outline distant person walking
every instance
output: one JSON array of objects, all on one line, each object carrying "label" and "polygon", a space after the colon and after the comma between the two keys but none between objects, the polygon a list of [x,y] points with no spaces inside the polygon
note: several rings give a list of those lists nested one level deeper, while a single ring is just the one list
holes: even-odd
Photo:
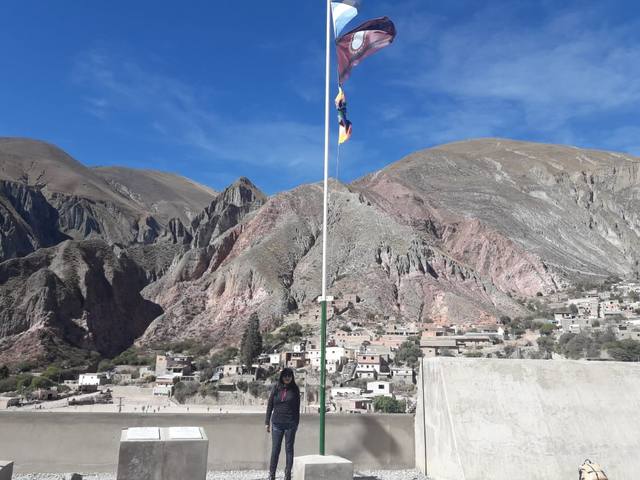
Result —
[{"label": "distant person walking", "polygon": [[272,450],[270,464],[269,480],[275,480],[276,473],[283,437],[285,438],[286,463],[285,468],[285,480],[291,480],[291,473],[293,464],[295,435],[298,427],[300,414],[300,391],[294,379],[293,371],[289,368],[284,368],[280,374],[278,382],[271,392],[268,403],[265,422],[267,432],[272,434]]}]

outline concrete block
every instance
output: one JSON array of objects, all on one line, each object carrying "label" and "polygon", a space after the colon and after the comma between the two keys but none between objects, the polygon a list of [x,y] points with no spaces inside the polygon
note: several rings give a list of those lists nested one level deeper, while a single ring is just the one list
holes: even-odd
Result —
[{"label": "concrete block", "polygon": [[178,479],[201,480],[206,480],[208,449],[208,439],[202,427],[170,427],[166,428],[152,427],[144,428],[130,428],[122,431],[120,446],[117,476],[117,480],[174,480]]},{"label": "concrete block", "polygon": [[13,462],[11,461],[4,461],[0,460],[0,480],[10,480],[12,479],[13,467]]},{"label": "concrete block", "polygon": [[294,458],[293,471],[293,480],[353,480],[353,474],[354,470],[352,461],[336,456],[307,455]]}]

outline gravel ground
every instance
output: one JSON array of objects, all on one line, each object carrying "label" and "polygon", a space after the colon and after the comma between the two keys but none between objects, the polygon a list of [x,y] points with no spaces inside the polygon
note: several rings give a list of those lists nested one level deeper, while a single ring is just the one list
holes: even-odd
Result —
[{"label": "gravel ground", "polygon": [[[396,470],[394,471],[357,471],[353,480],[428,480],[425,476],[414,470]],[[243,471],[209,472],[207,475],[207,480],[266,480],[268,476],[266,471],[257,471]],[[71,478],[71,474],[29,474],[15,475],[14,473],[13,480],[67,480]],[[83,480],[115,480],[115,475],[111,474],[83,474]],[[282,479],[282,473],[280,473],[277,478]]]}]

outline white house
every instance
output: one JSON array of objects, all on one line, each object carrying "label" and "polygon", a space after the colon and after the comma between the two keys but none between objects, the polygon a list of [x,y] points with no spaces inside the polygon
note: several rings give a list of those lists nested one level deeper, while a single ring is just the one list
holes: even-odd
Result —
[{"label": "white house", "polygon": [[100,385],[104,385],[107,381],[107,377],[105,373],[88,373],[79,375],[78,384],[80,390],[85,391],[96,391]]},{"label": "white house", "polygon": [[356,375],[358,378],[376,380],[378,376],[377,371],[373,368],[368,368],[370,366],[367,366],[367,368],[362,368],[359,365],[356,371]]},{"label": "white house", "polygon": [[355,387],[332,387],[330,390],[330,398],[343,397],[341,398],[347,397],[360,396],[362,389]]},{"label": "white house", "polygon": [[[336,373],[347,360],[345,347],[337,347],[328,347],[326,351],[325,363],[328,373]],[[321,364],[321,350],[317,349],[307,350],[307,359],[310,366],[316,369],[319,369]]]},{"label": "white house", "polygon": [[156,384],[156,385],[153,389],[153,395],[156,396],[172,396],[173,394],[174,385],[172,383],[171,385],[167,384]]},{"label": "white house", "polygon": [[242,366],[237,364],[227,364],[222,367],[222,371],[224,376],[226,377],[233,376],[237,376],[242,374]]},{"label": "white house", "polygon": [[604,316],[608,315],[622,314],[622,308],[618,300],[609,300],[600,302],[600,309],[601,317],[606,317]]},{"label": "white house", "polygon": [[363,393],[363,397],[370,398],[374,398],[378,396],[393,397],[392,389],[392,384],[388,382],[382,381],[376,381],[372,382],[367,382],[367,391]]},{"label": "white house", "polygon": [[575,305],[577,307],[578,313],[581,316],[591,318],[599,318],[599,299],[596,294],[596,297],[591,297],[577,298],[569,299],[567,303]]},{"label": "white house", "polygon": [[140,378],[144,378],[152,376],[155,376],[155,370],[148,366],[143,366],[139,368],[139,374]]},{"label": "white house", "polygon": [[414,383],[414,372],[413,368],[409,367],[391,367],[391,371],[393,379],[397,382]]},{"label": "white house", "polygon": [[273,354],[269,354],[269,364],[272,365],[279,365],[280,363],[281,356],[279,353],[275,353]]}]

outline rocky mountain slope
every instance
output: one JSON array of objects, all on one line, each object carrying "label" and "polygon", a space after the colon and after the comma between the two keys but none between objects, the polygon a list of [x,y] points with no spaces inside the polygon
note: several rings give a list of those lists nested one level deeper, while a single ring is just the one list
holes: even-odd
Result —
[{"label": "rocky mountain slope", "polygon": [[638,271],[640,220],[638,214],[640,187],[640,159],[621,154],[499,139],[485,139],[451,144],[417,153],[357,182],[356,186],[374,195],[379,206],[407,223],[430,233],[435,242],[456,258],[468,264],[481,274],[488,276],[503,290],[531,295],[554,290],[569,281],[590,278],[597,281],[611,274],[630,275]]},{"label": "rocky mountain slope", "polygon": [[[290,311],[313,303],[318,294],[321,263],[321,213],[322,191],[319,185],[307,185],[273,197],[234,226],[201,246],[188,251],[160,281],[145,288],[144,296],[165,307],[165,313],[153,322],[142,339],[142,343],[175,338],[204,337],[214,341],[232,342],[241,335],[245,320],[254,311],[258,312],[265,328],[275,325]],[[365,194],[345,185],[333,183],[329,222],[330,275],[329,284],[333,295],[356,293],[365,300],[364,307],[371,312],[391,314],[409,319],[489,319],[503,311],[518,311],[521,307],[470,268],[429,244],[425,236],[373,206]],[[255,195],[247,194],[241,205],[250,211],[255,204]],[[195,228],[196,239],[201,230]]]},{"label": "rocky mountain slope", "polygon": [[216,194],[214,190],[183,177],[173,174],[151,170],[143,170],[120,167],[98,167],[90,169],[96,174],[103,179],[116,191],[139,206],[139,208],[152,214],[163,225],[173,218],[178,218],[182,223],[187,224],[207,206]]},{"label": "rocky mountain slope", "polygon": [[[162,313],[162,308],[143,298],[139,292],[146,283],[144,272],[122,251],[111,247],[101,240],[77,241],[68,240],[53,247],[41,249],[23,258],[11,259],[0,264],[0,363],[12,363],[20,361],[50,358],[52,345],[64,345],[89,352],[93,351],[105,356],[113,356],[130,346],[133,341],[143,333],[152,320]],[[64,358],[64,349],[54,353]]]},{"label": "rocky mountain slope", "polygon": [[[0,263],[0,301],[7,313],[0,314],[0,350],[11,351],[25,343],[34,344],[42,331],[61,344],[112,354],[135,340],[143,344],[186,338],[206,339],[220,345],[237,342],[250,314],[257,311],[266,330],[290,314],[312,306],[319,292],[321,256],[321,185],[304,185],[268,198],[245,177],[236,181],[196,213],[194,203],[204,201],[211,192],[182,179],[168,204],[157,191],[169,178],[155,172],[141,172],[136,182],[122,169],[93,169],[85,183],[32,173],[26,178],[17,171],[36,171],[26,163],[25,157],[60,155],[59,151],[42,144],[4,170],[6,186],[0,185],[0,238],[5,258],[29,256]],[[513,298],[550,293],[580,280],[602,280],[609,275],[636,275],[640,252],[638,206],[639,192],[638,159],[620,154],[496,139],[482,139],[447,145],[419,152],[349,185],[331,182],[329,238],[329,286],[331,295],[355,293],[365,300],[358,308],[370,313],[383,313],[408,320],[461,321],[494,320],[498,315],[527,313]],[[60,185],[81,191],[92,210],[79,206],[79,219],[91,218],[98,227],[82,233],[69,225],[72,210],[63,207],[73,196],[60,191]],[[72,270],[59,270],[62,250],[74,252]],[[127,271],[132,283],[123,288],[122,277],[108,273]],[[111,315],[119,333],[109,340]],[[79,169],[72,159],[63,157],[65,168]],[[13,158],[0,141],[0,158]],[[100,239],[93,242],[70,240],[86,237]],[[64,196],[66,202],[55,202],[56,195]],[[86,302],[87,291],[97,292]]]},{"label": "rocky mountain slope", "polygon": [[216,194],[212,190],[176,175],[119,168],[87,168],[56,147],[43,142],[16,138],[0,138],[0,260],[15,257],[54,244],[62,238],[85,239],[95,238],[124,245],[139,243],[151,243],[164,234],[170,220],[175,217],[182,222],[189,222],[191,216],[203,209]]}]

